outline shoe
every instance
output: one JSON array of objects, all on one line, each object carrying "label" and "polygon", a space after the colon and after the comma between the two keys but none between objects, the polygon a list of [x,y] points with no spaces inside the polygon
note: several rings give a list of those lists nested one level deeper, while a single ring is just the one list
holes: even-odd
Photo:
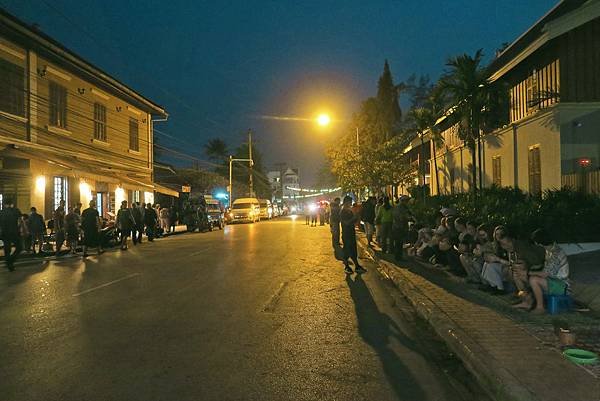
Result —
[{"label": "shoe", "polygon": [[11,263],[7,265],[8,270],[11,272],[15,270],[14,264]]},{"label": "shoe", "polygon": [[348,265],[346,265],[344,270],[346,274],[352,274],[353,272],[352,268]]},{"label": "shoe", "polygon": [[360,266],[355,267],[355,272],[359,274],[364,273],[368,272],[367,271],[366,269],[359,265]]}]

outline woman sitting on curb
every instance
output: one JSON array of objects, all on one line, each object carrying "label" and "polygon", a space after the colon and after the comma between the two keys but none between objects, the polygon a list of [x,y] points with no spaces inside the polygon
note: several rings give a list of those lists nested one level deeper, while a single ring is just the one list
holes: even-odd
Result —
[{"label": "woman sitting on curb", "polygon": [[[532,235],[532,239],[534,243],[545,248],[545,257],[543,270],[537,271],[530,271],[528,281],[534,296],[536,305],[532,312],[541,314],[545,312],[544,303],[544,294],[555,295],[564,295],[568,291],[569,285],[568,279],[569,273],[569,266],[566,254],[562,248],[552,240],[543,229],[537,229]],[[526,307],[531,308],[533,301],[529,302],[525,299],[524,303]]]}]

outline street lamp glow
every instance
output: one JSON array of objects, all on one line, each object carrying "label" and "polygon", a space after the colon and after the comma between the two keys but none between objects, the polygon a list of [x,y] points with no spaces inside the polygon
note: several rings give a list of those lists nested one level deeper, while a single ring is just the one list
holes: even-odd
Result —
[{"label": "street lamp glow", "polygon": [[317,118],[316,120],[319,125],[322,126],[326,126],[330,124],[331,120],[330,116],[326,114],[320,114]]}]

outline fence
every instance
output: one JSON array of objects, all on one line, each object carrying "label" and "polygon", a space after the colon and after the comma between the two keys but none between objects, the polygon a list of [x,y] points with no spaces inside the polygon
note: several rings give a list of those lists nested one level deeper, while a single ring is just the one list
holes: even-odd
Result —
[{"label": "fence", "polygon": [[579,173],[568,174],[561,177],[561,183],[563,187],[569,187],[573,189],[581,190],[589,194],[593,193],[600,194],[600,170],[595,170],[593,171],[583,171]]}]

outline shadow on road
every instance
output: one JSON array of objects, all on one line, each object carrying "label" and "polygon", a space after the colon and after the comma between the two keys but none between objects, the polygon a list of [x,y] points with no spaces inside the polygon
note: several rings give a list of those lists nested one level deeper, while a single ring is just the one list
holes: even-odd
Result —
[{"label": "shadow on road", "polygon": [[351,276],[347,274],[346,279],[355,306],[355,310],[358,321],[358,327],[359,333],[366,343],[370,345],[376,352],[381,361],[384,371],[391,386],[400,400],[423,400],[427,397],[411,372],[396,353],[390,346],[390,339],[394,338],[404,347],[417,352],[415,342],[403,334],[400,328],[387,314],[380,312],[368,288],[360,275],[356,275],[353,281]]}]

